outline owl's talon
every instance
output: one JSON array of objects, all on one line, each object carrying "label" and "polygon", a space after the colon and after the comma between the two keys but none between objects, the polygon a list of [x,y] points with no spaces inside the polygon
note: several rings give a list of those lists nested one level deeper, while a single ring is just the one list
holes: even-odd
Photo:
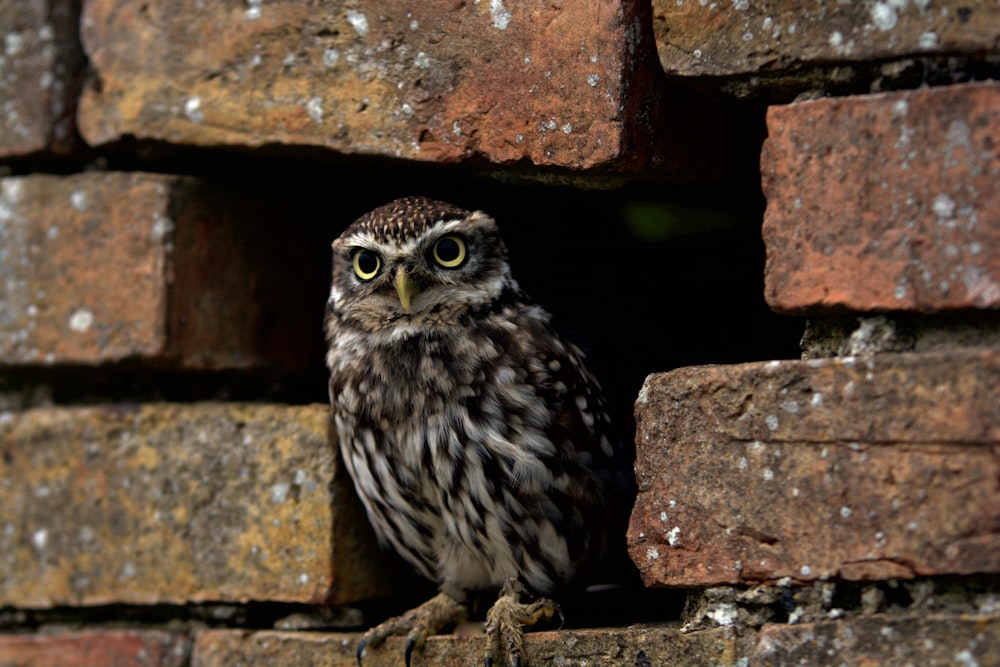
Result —
[{"label": "owl's talon", "polygon": [[405,655],[405,663],[406,667],[410,667],[411,663],[412,653],[417,643],[416,639],[411,637],[407,640],[404,653]]},{"label": "owl's talon", "polygon": [[358,667],[362,667],[362,662],[365,654],[365,650],[369,642],[368,641],[367,637],[363,637],[359,642],[356,652],[356,659]]},{"label": "owl's talon", "polygon": [[541,598],[526,604],[519,600],[525,586],[515,579],[507,579],[496,602],[488,612],[485,626],[487,645],[484,666],[490,667],[499,653],[505,654],[507,667],[522,667],[523,626],[532,626],[543,620],[551,619],[557,614],[562,618],[560,607],[552,600]]},{"label": "owl's talon", "polygon": [[451,596],[443,592],[400,616],[389,619],[365,633],[358,644],[357,657],[359,667],[368,648],[380,646],[390,636],[405,635],[407,638],[404,651],[406,667],[410,667],[413,652],[422,646],[426,637],[437,633],[448,626],[464,620],[466,615],[466,607]]}]

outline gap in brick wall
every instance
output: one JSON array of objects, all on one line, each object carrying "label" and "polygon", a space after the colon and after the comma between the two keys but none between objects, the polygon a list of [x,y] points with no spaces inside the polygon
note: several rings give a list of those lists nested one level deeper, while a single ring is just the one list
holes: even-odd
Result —
[{"label": "gap in brick wall", "polygon": [[108,400],[271,400],[298,403],[323,402],[327,399],[322,344],[322,312],[328,288],[330,242],[357,216],[396,197],[419,194],[444,199],[469,209],[482,209],[497,218],[509,250],[514,274],[522,286],[585,342],[619,420],[630,425],[633,402],[646,375],[688,365],[796,358],[804,321],[773,314],[763,301],[764,249],[759,230],[764,207],[756,170],[733,182],[678,184],[645,181],[598,189],[536,183],[478,175],[466,167],[425,166],[355,158],[330,159],[286,149],[277,157],[150,144],[118,147],[96,165],[99,169],[144,171],[191,175],[235,192],[289,203],[288,217],[274,220],[270,236],[275,246],[267,256],[287,278],[273,317],[300,312],[301,343],[314,351],[311,365],[291,371],[280,366],[252,373],[162,371],[141,362],[124,362],[102,367],[99,374],[87,367],[5,372],[1,390],[32,400],[31,384],[41,385],[38,395],[62,404]]}]

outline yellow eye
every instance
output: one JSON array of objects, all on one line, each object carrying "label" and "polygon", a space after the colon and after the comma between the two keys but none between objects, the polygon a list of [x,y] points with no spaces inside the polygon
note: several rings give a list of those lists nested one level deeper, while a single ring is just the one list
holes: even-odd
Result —
[{"label": "yellow eye", "polygon": [[432,256],[435,262],[445,268],[456,268],[463,264],[466,259],[466,246],[464,241],[461,237],[454,235],[449,235],[443,237],[436,242],[432,251]]},{"label": "yellow eye", "polygon": [[352,262],[355,273],[360,280],[365,281],[370,280],[377,275],[381,267],[381,261],[378,255],[369,249],[359,248],[352,253]]}]

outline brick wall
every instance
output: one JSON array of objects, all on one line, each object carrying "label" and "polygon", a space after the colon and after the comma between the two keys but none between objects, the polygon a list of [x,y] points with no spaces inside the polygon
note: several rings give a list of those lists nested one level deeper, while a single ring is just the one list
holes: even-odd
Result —
[{"label": "brick wall", "polygon": [[[526,653],[532,664],[698,665],[921,664],[1000,665],[1000,193],[1000,10],[992,2],[750,2],[444,3],[262,1],[0,0],[0,661],[0,665],[352,665],[359,629],[422,598],[429,588],[375,543],[327,433],[321,318],[327,287],[329,242],[356,216],[399,195],[426,194],[497,216],[520,282],[588,339],[616,414],[635,432],[639,489],[627,547],[644,589],[625,598],[586,598],[567,607],[567,629],[529,634]],[[414,664],[468,664],[480,655],[478,642],[446,636],[431,639]],[[403,643],[392,640],[365,665],[397,664]]]}]

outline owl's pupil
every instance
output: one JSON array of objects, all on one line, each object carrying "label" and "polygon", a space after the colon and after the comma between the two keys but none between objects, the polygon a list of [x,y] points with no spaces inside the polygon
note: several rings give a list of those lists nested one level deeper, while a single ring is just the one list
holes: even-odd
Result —
[{"label": "owl's pupil", "polygon": [[437,245],[436,252],[439,259],[445,262],[452,262],[459,258],[461,250],[458,244],[453,238],[444,238]]},{"label": "owl's pupil", "polygon": [[372,274],[378,269],[379,263],[378,257],[373,253],[369,251],[362,251],[358,253],[356,260],[357,266],[360,272],[366,276]]}]

